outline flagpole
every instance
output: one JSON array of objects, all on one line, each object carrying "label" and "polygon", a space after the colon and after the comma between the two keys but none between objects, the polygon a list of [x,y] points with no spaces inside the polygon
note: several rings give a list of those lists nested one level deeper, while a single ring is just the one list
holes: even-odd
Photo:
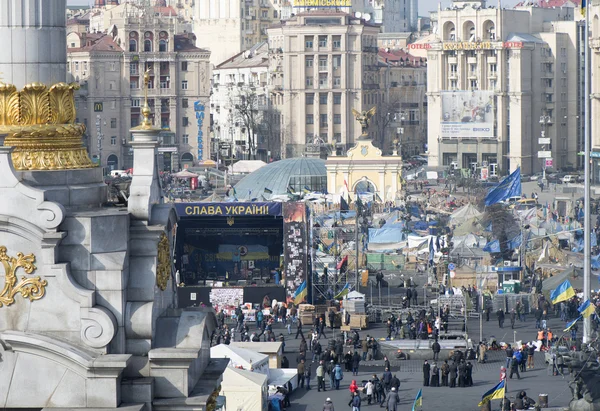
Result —
[{"label": "flagpole", "polygon": [[[507,398],[507,394],[508,388],[507,389],[508,372],[508,368],[505,373],[505,375],[503,379],[504,381],[504,393],[502,401],[502,411],[505,409],[505,403]],[[512,363],[512,358],[511,361]]]},{"label": "flagpole", "polygon": [[[584,9],[585,15],[585,33],[584,38],[585,42],[584,59],[584,63],[585,67],[584,72],[585,77],[584,86],[585,109],[584,114],[584,137],[585,141],[584,156],[584,205],[585,209],[584,216],[584,279],[583,284],[584,290],[584,301],[590,299],[591,249],[591,217],[590,213],[591,209],[590,204],[590,153],[591,149],[590,132],[590,75],[589,71],[590,67],[589,44],[589,14],[588,10]],[[584,319],[583,343],[589,343],[591,340],[591,316]]]}]

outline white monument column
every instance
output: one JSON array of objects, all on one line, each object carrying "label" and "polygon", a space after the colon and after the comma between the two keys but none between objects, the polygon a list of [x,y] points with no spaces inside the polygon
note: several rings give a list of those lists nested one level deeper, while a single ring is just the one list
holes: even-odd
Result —
[{"label": "white monument column", "polygon": [[66,0],[1,0],[0,5],[0,38],[2,42],[0,49],[0,78],[3,82],[15,85],[20,90],[27,84],[36,82],[48,85],[66,81]]}]

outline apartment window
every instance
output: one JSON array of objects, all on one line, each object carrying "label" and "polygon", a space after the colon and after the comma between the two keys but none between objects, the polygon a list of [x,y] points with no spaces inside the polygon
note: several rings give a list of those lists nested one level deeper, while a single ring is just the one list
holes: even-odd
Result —
[{"label": "apartment window", "polygon": [[75,71],[78,72],[79,70],[79,62],[75,62]]},{"label": "apartment window", "polygon": [[450,64],[450,71],[451,73],[456,74],[457,72],[457,64]]},{"label": "apartment window", "polygon": [[315,94],[313,93],[307,93],[305,96],[305,104],[308,105],[312,105],[314,104],[314,100]]},{"label": "apartment window", "polygon": [[476,73],[477,69],[477,64],[470,64],[469,67],[471,74]]},{"label": "apartment window", "polygon": [[182,99],[182,108],[187,108],[189,107],[189,103],[187,98],[183,98],[185,99]]},{"label": "apartment window", "polygon": [[189,124],[189,118],[187,117],[183,117],[182,120],[182,125],[183,127],[187,127]]},{"label": "apartment window", "polygon": [[328,75],[325,73],[320,73],[319,76],[319,86],[322,87],[326,87],[328,82]]},{"label": "apartment window", "polygon": [[305,80],[306,87],[311,88],[313,87],[313,77],[311,76],[307,76]]},{"label": "apartment window", "polygon": [[130,62],[130,75],[138,75],[139,73],[139,66],[138,62]]},{"label": "apartment window", "polygon": [[333,49],[336,50],[341,48],[341,36],[336,36],[338,35],[334,36],[333,37],[332,41]]},{"label": "apartment window", "polygon": [[327,114],[320,114],[320,126],[323,127],[327,127],[328,123],[328,119]]},{"label": "apartment window", "polygon": [[334,133],[334,142],[339,143],[341,142],[341,133]]},{"label": "apartment window", "polygon": [[305,49],[309,49],[307,50],[313,49],[313,46],[314,36],[305,36]]},{"label": "apartment window", "polygon": [[560,55],[561,53],[561,57],[566,57],[567,53],[566,48],[562,47],[564,48],[561,48]]},{"label": "apartment window", "polygon": [[306,117],[306,124],[314,124],[314,118],[313,114],[307,114]]},{"label": "apartment window", "polygon": [[341,124],[341,114],[334,114],[334,124]]},{"label": "apartment window", "polygon": [[110,143],[113,147],[114,146],[117,144],[117,137],[115,136],[111,136],[110,139]]},{"label": "apartment window", "polygon": [[327,36],[319,36],[319,47],[326,47],[327,45]]},{"label": "apartment window", "polygon": [[181,83],[181,89],[183,90],[187,90],[188,88],[188,82],[187,80],[183,80]]},{"label": "apartment window", "polygon": [[553,94],[549,93],[545,93],[545,101],[549,103],[551,103],[553,100]]},{"label": "apartment window", "polygon": [[83,70],[86,71],[87,71],[88,67],[87,61],[85,61],[81,64],[83,64]]},{"label": "apartment window", "polygon": [[341,67],[341,55],[334,55],[333,58],[333,65],[334,69]]},{"label": "apartment window", "polygon": [[327,57],[319,57],[319,70],[327,70]]},{"label": "apartment window", "polygon": [[490,90],[494,90],[496,89],[497,81],[498,80],[492,79],[489,82],[490,86],[489,88]]},{"label": "apartment window", "polygon": [[542,66],[542,71],[545,72],[550,73],[552,72],[552,68],[553,64],[551,63],[543,63]]},{"label": "apartment window", "polygon": [[182,61],[181,64],[181,71],[188,71],[188,62],[186,61]]},{"label": "apartment window", "polygon": [[182,143],[186,145],[190,144],[189,143],[189,134],[183,134],[182,137]]},{"label": "apartment window", "polygon": [[341,87],[341,78],[340,76],[335,76],[337,77],[334,77],[333,85],[336,89],[337,88]]},{"label": "apartment window", "polygon": [[313,67],[314,62],[314,58],[311,56],[306,56],[305,59],[305,66],[308,67]]},{"label": "apartment window", "polygon": [[326,105],[328,101],[328,94],[326,93],[320,93],[319,96],[319,103],[322,105]]},{"label": "apartment window", "polygon": [[567,79],[565,78],[561,78],[561,85],[562,87],[566,87],[567,85]]},{"label": "apartment window", "polygon": [[333,96],[333,101],[334,105],[340,105],[341,103],[342,98],[341,97],[341,93],[334,93]]},{"label": "apartment window", "polygon": [[129,42],[129,52],[137,52],[137,41],[134,39],[130,39]]},{"label": "apartment window", "polygon": [[138,80],[134,80],[130,82],[130,89],[138,89],[139,87],[139,85]]},{"label": "apartment window", "polygon": [[473,80],[475,79],[471,80],[470,81],[470,88],[473,89],[477,89],[478,85],[477,84],[477,80]]},{"label": "apartment window", "polygon": [[110,123],[110,127],[114,129],[115,128],[117,128],[117,119],[115,118],[111,118]]},{"label": "apartment window", "polygon": [[561,63],[561,71],[564,73],[566,73],[567,67],[567,63],[563,63],[565,62]]},{"label": "apartment window", "polygon": [[140,107],[140,99],[138,98],[134,98],[132,99],[131,100],[131,106],[134,107]]},{"label": "apartment window", "polygon": [[494,73],[494,75],[497,71],[497,66],[494,62],[493,64],[490,64],[490,73]]}]

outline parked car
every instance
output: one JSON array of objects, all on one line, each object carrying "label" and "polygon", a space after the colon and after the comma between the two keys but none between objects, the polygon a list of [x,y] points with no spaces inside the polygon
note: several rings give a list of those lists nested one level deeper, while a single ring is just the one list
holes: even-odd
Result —
[{"label": "parked car", "polygon": [[538,172],[530,176],[530,181],[536,181],[543,176],[543,174],[542,172]]},{"label": "parked car", "polygon": [[569,174],[561,178],[561,181],[566,184],[571,183],[575,183],[578,176]]}]

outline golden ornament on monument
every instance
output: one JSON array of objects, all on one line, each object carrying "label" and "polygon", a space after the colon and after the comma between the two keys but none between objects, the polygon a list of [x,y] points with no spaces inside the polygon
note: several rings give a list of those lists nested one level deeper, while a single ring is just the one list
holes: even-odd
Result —
[{"label": "golden ornament on monument", "polygon": [[171,265],[170,246],[169,241],[166,235],[162,232],[158,245],[156,281],[158,288],[164,291],[167,287],[169,278],[171,277]]},{"label": "golden ornament on monument", "polygon": [[47,282],[39,277],[27,277],[23,276],[17,284],[17,277],[16,272],[20,267],[27,274],[31,274],[36,268],[34,264],[35,256],[32,254],[25,255],[19,251],[15,257],[11,257],[7,255],[7,248],[4,246],[0,246],[0,263],[3,265],[5,274],[4,279],[4,285],[0,293],[0,307],[12,305],[15,301],[15,296],[20,293],[23,298],[27,298],[31,301],[40,300],[44,295]]},{"label": "golden ornament on monument", "polygon": [[56,83],[49,88],[41,83],[28,84],[19,92],[14,85],[0,82],[0,134],[8,134],[4,145],[14,147],[12,158],[15,170],[58,170],[95,167],[90,158],[82,141],[86,126],[75,123],[76,113],[74,99],[74,91],[80,88],[78,84]]}]

